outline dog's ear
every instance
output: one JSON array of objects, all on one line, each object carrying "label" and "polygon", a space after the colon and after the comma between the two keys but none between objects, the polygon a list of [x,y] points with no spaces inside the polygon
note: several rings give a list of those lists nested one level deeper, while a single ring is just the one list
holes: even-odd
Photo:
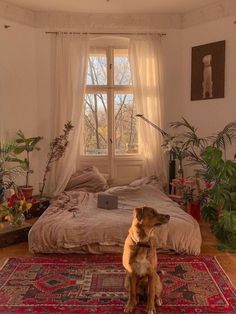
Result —
[{"label": "dog's ear", "polygon": [[138,221],[141,222],[143,218],[143,213],[144,207],[137,207],[139,208],[134,208],[134,214]]}]

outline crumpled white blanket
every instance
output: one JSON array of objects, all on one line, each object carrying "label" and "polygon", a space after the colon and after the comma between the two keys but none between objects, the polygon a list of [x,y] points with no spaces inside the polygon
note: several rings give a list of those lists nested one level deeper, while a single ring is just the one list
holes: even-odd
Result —
[{"label": "crumpled white blanket", "polygon": [[138,186],[119,186],[108,189],[105,193],[110,193],[118,196],[118,208],[111,210],[97,208],[97,193],[90,193],[78,190],[63,192],[50,206],[32,227],[29,233],[29,251],[36,253],[52,253],[91,252],[95,253],[108,252],[122,252],[124,242],[127,236],[132,219],[132,208],[144,205],[155,208],[158,212],[168,214],[171,216],[169,223],[165,225],[155,228],[155,233],[158,240],[158,248],[165,250],[172,250],[179,253],[184,253],[197,255],[200,253],[201,241],[201,235],[199,226],[196,220],[191,216],[180,208],[178,204],[169,199],[156,185],[150,184],[146,184]]}]

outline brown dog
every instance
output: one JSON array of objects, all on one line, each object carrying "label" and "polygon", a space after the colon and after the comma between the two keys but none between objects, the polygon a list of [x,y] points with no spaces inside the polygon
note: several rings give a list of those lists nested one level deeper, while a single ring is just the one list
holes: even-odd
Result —
[{"label": "brown dog", "polygon": [[144,206],[146,207],[134,208],[133,213],[133,219],[132,224],[125,242],[123,254],[123,265],[127,272],[125,284],[126,287],[129,292],[129,297],[128,302],[123,312],[129,313],[132,312],[134,307],[137,303],[140,294],[147,294],[147,313],[150,314],[156,313],[155,302],[159,305],[161,305],[161,301],[160,297],[162,290],[162,286],[159,275],[157,273],[157,256],[156,251],[157,245],[156,240],[152,233],[154,227],[167,223],[171,216],[157,213],[154,209]]}]

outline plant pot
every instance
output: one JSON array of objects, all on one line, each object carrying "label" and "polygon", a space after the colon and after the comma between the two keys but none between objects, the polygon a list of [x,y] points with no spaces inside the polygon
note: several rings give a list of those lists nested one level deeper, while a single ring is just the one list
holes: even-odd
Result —
[{"label": "plant pot", "polygon": [[192,201],[190,204],[190,215],[194,218],[199,222],[200,220],[201,215],[200,214],[200,202],[198,201]]},{"label": "plant pot", "polygon": [[32,197],[33,191],[33,187],[31,186],[25,187],[27,186],[20,186],[19,188],[20,190],[23,194],[25,198],[26,199],[30,199],[28,198]]},{"label": "plant pot", "polygon": [[4,198],[4,184],[2,179],[0,177],[0,203],[3,202]]}]

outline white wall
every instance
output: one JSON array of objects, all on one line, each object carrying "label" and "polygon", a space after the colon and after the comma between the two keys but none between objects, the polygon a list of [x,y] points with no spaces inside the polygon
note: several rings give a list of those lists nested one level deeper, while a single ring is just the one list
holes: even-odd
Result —
[{"label": "white wall", "polygon": [[37,117],[35,113],[37,109],[36,84],[36,67],[35,44],[35,32],[33,28],[12,23],[10,28],[6,29],[4,28],[4,24],[9,24],[9,22],[2,19],[0,19],[0,84],[1,106],[1,131],[5,134],[12,135],[19,128],[26,132],[29,131],[31,132],[36,130],[37,126]]},{"label": "white wall", "polygon": [[[0,19],[0,139],[12,139],[16,137],[16,132],[20,129],[24,132],[27,137],[36,136],[42,136],[43,139],[38,146],[42,149],[31,154],[32,169],[34,170],[34,174],[30,175],[30,184],[34,186],[34,193],[38,193],[39,183],[42,177],[49,145],[50,137],[50,108],[52,101],[52,78],[51,65],[52,59],[51,38],[42,31],[29,26],[26,26],[3,19]],[[17,184],[24,184],[24,177],[18,177]],[[4,29],[4,25],[11,25],[9,29]],[[24,159],[24,153],[20,156]]]},{"label": "white wall", "polygon": [[[235,101],[236,97],[236,89],[234,88],[236,72],[236,64],[234,60],[236,53],[236,27],[232,22],[236,19],[232,17],[212,22],[207,24],[196,26],[181,30],[168,30],[167,35],[162,41],[164,73],[163,96],[165,108],[165,126],[166,130],[170,121],[179,120],[182,115],[199,128],[200,134],[205,135],[217,131],[228,122],[235,119],[236,113]],[[33,154],[32,165],[35,173],[31,178],[31,182],[37,190],[41,179],[50,140],[50,107],[53,101],[52,69],[53,59],[52,42],[53,36],[47,35],[41,30],[0,19],[0,136],[12,137],[20,127],[28,136],[42,135],[44,139],[40,146],[42,150]],[[225,98],[200,101],[190,101],[191,71],[191,47],[220,40],[226,40],[226,73]],[[3,24],[10,24],[11,28],[5,29]]]},{"label": "white wall", "polygon": [[182,82],[181,75],[183,66],[182,61],[182,47],[183,45],[182,30],[173,30],[167,32],[167,35],[162,38],[162,44],[163,66],[162,70],[163,74],[163,95],[164,117],[164,128],[168,130],[168,123],[174,120],[178,117],[178,108],[180,108],[182,104],[181,94],[182,86]]},{"label": "white wall", "polygon": [[35,45],[36,53],[36,64],[37,102],[38,100],[37,109],[37,133],[44,138],[40,145],[41,149],[37,154],[38,160],[38,169],[37,188],[42,179],[44,170],[47,156],[49,150],[49,146],[51,138],[50,129],[51,112],[51,108],[54,99],[53,94],[53,77],[54,73],[52,72],[53,66],[53,57],[52,42],[55,37],[47,36],[44,31],[37,30],[36,35],[36,41]]},{"label": "white wall", "polygon": [[[38,106],[36,78],[35,30],[33,28],[4,20],[5,19],[0,19],[0,133],[1,138],[6,138],[10,139],[14,137],[18,129],[20,129],[28,136],[38,136],[38,116],[37,112]],[[34,153],[32,156],[32,166],[35,171],[36,176],[31,176],[30,183],[38,187],[37,178],[38,161],[37,157]],[[11,27],[7,29],[4,28],[5,23],[11,25]],[[23,178],[18,183],[23,184]]]},{"label": "white wall", "polygon": [[[222,19],[209,23],[192,27],[182,30],[183,41],[182,48],[182,73],[178,76],[183,79],[181,83],[182,89],[182,101],[179,108],[175,107],[175,116],[179,119],[182,115],[188,119],[192,124],[199,128],[199,133],[204,136],[216,132],[223,128],[225,124],[236,119],[236,90],[235,86],[236,68],[236,26],[233,22],[236,17],[230,17],[228,18]],[[213,42],[221,40],[226,40],[225,71],[225,97],[218,99],[195,101],[190,101],[191,81],[191,47]],[[235,149],[229,151],[228,158],[232,158]]]}]

